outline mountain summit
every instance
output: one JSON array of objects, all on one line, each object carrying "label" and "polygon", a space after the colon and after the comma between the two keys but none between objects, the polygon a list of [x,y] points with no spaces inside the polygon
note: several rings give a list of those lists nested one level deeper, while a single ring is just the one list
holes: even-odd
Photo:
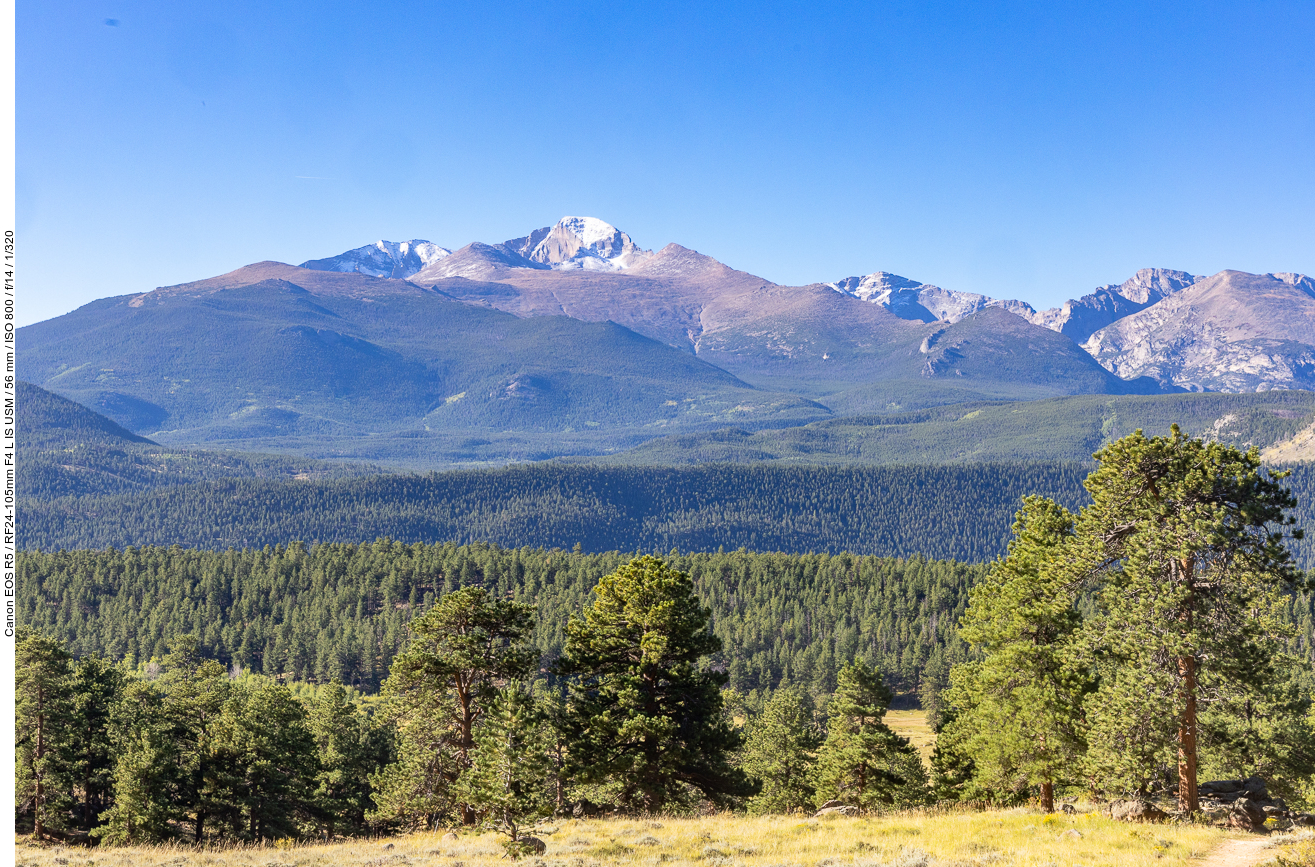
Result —
[{"label": "mountain summit", "polygon": [[299,267],[314,270],[341,272],[354,272],[376,277],[405,278],[412,276],[430,264],[450,255],[451,251],[425,240],[414,239],[406,242],[396,242],[381,240],[373,244],[350,250],[334,257],[303,262]]},{"label": "mountain summit", "polygon": [[652,256],[652,252],[639,249],[626,233],[597,218],[568,216],[558,221],[554,226],[538,230],[525,237],[507,241],[503,245],[531,262],[557,270],[587,270],[610,271],[628,268]]},{"label": "mountain summit", "polygon": [[626,233],[599,219],[592,217],[566,216],[552,226],[536,230],[522,237],[491,245],[475,242],[455,252],[428,241],[395,242],[383,240],[330,257],[303,262],[299,267],[314,270],[361,273],[369,276],[407,279],[423,273],[422,279],[484,276],[489,269],[514,268],[558,270],[617,271],[642,263],[653,256],[652,251],[640,249]]},{"label": "mountain summit", "polygon": [[914,320],[930,323],[940,321],[953,323],[988,308],[1000,308],[1035,323],[1036,311],[1030,304],[1015,300],[997,300],[984,295],[948,290],[929,284],[925,284],[883,271],[879,271],[862,277],[854,276],[823,285],[834,290],[881,306],[903,319]]}]

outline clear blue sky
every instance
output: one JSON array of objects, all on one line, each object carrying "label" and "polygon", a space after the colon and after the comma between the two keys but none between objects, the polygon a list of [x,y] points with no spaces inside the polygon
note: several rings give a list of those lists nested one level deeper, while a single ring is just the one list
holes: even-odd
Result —
[{"label": "clear blue sky", "polygon": [[1224,269],[1315,272],[1315,10],[1314,2],[882,3],[395,3],[20,0],[18,8],[17,220],[25,323],[55,316],[91,300],[211,276],[263,258],[296,263],[378,240],[424,238],[449,247],[515,237],[567,214],[603,217],[653,249],[673,240],[780,283],[799,284],[886,270],[927,282],[1050,306],[1151,265],[1209,274]]}]

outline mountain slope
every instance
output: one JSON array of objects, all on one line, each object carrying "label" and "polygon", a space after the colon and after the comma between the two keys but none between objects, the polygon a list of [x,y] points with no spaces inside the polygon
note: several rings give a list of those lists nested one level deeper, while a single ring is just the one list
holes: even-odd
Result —
[{"label": "mountain slope", "polygon": [[1227,270],[1179,291],[1092,334],[1084,347],[1109,369],[1121,376],[1144,376],[1196,390],[1240,392],[1280,388],[1315,388],[1315,280],[1295,273],[1256,275]]},{"label": "mountain slope", "polygon": [[457,301],[446,294],[403,281],[261,263],[215,278],[134,296],[105,299],[18,332],[23,377],[103,411],[126,426],[178,444],[289,436],[334,437],[409,431],[558,431],[591,428],[654,430],[673,425],[707,426],[747,418],[760,424],[775,420],[810,420],[829,415],[825,409],[800,398],[757,391],[719,368],[610,322],[584,322],[560,316],[525,319]]},{"label": "mountain slope", "polygon": [[102,415],[30,383],[18,381],[16,399],[17,445],[19,457],[16,476],[16,491],[24,503],[70,496],[118,494],[198,482],[232,478],[291,479],[347,478],[379,471],[375,467],[257,454],[172,449],[136,435]]},{"label": "mountain slope", "polygon": [[1088,395],[1027,402],[958,404],[909,412],[839,418],[786,429],[770,429],[753,432],[736,429],[667,436],[595,461],[610,465],[683,466],[709,462],[820,465],[940,464],[1025,460],[1087,461],[1102,444],[1142,429],[1151,435],[1166,433],[1175,422],[1189,433],[1246,448],[1260,446],[1270,461],[1299,459],[1315,422],[1315,393],[1303,391],[1272,391],[1259,394],[1186,394],[1147,396],[1112,396]]},{"label": "mountain slope", "polygon": [[[916,406],[984,398],[1036,398],[1078,393],[1145,393],[1159,390],[1152,382],[1126,383],[1109,374],[1069,339],[989,305],[955,318],[951,325],[930,316],[905,316],[824,283],[801,287],[780,286],[674,243],[636,265],[618,272],[566,272],[518,265],[506,247],[469,246],[416,276],[414,281],[455,297],[527,317],[560,315],[589,320],[613,320],[663,342],[687,349],[759,388],[788,391],[850,411],[896,406]],[[459,273],[461,278],[437,276]]]}]

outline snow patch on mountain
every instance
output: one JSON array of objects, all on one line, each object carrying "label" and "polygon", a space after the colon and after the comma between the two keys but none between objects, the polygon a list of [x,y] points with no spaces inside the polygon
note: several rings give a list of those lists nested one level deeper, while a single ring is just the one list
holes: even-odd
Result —
[{"label": "snow patch on mountain", "polygon": [[1003,309],[1029,321],[1034,321],[1038,311],[1023,301],[994,299],[984,295],[948,290],[929,284],[925,284],[883,271],[861,277],[855,276],[824,285],[834,290],[884,307],[903,319],[930,322],[940,321],[954,323],[968,316],[993,307]]},{"label": "snow patch on mountain", "polygon": [[378,241],[373,244],[354,249],[333,257],[302,262],[300,267],[315,270],[343,272],[354,272],[376,277],[403,278],[411,277],[427,266],[449,255],[452,251],[425,240],[414,239],[406,242]]},{"label": "snow patch on mountain", "polygon": [[510,240],[503,244],[531,262],[557,270],[580,270],[613,271],[626,269],[650,258],[654,253],[639,248],[626,233],[597,218],[589,217],[566,216],[552,226],[537,230],[524,237]]}]

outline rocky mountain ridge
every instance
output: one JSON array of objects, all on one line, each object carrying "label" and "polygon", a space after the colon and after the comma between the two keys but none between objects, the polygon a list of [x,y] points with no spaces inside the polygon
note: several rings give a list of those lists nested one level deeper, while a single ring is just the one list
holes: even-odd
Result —
[{"label": "rocky mountain ridge", "polygon": [[[1312,298],[1296,290],[1281,300],[1250,297],[1275,281],[1300,289],[1310,278],[1288,274],[1205,277],[1171,269],[1145,268],[1120,284],[1107,284],[1055,308],[1039,311],[1027,302],[947,289],[883,271],[800,287],[783,287],[673,243],[655,253],[641,248],[624,232],[595,217],[564,217],[556,224],[498,244],[471,243],[448,255],[431,255],[423,267],[395,265],[392,274],[432,287],[457,279],[512,287],[499,292],[452,285],[442,289],[455,297],[525,316],[558,314],[593,321],[611,319],[650,336],[699,354],[724,348],[726,334],[771,319],[773,326],[754,332],[792,360],[808,354],[802,343],[792,342],[802,332],[782,317],[800,304],[817,307],[816,291],[826,290],[871,304],[901,320],[925,324],[953,324],[995,308],[1081,344],[1105,369],[1126,381],[1148,376],[1167,389],[1242,391],[1315,387],[1315,338],[1302,330]],[[368,265],[354,264],[376,248],[365,247],[332,258],[304,263],[305,267],[384,274],[389,264],[371,252]],[[1259,305],[1272,326],[1253,332],[1228,326],[1230,316]],[[656,298],[643,294],[656,280],[681,291],[658,291]],[[868,318],[847,307],[853,328],[861,329]],[[545,271],[575,272],[576,279],[533,274]],[[1188,292],[1205,281],[1215,288],[1202,292]],[[596,272],[607,277],[593,279],[578,272]],[[830,360],[825,344],[812,340]],[[387,241],[374,246],[387,252]]]},{"label": "rocky mountain ridge", "polygon": [[406,278],[417,273],[430,264],[450,255],[451,251],[425,240],[414,239],[406,242],[393,242],[384,240],[345,252],[334,257],[304,262],[299,266],[306,269],[337,272],[358,273],[373,277]]}]

